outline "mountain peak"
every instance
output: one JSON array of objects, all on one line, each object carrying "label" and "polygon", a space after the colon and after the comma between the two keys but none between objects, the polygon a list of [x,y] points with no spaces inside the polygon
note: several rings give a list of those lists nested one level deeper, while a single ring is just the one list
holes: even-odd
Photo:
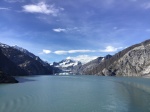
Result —
[{"label": "mountain peak", "polygon": [[71,67],[81,64],[81,62],[70,59],[65,59],[61,61],[57,63],[56,61],[55,63],[54,61],[53,66],[63,68]]},{"label": "mountain peak", "polygon": [[10,46],[6,44],[0,43],[0,47],[5,48],[9,48]]},{"label": "mountain peak", "polygon": [[27,52],[27,50],[23,48],[16,45],[12,46],[12,47],[22,52]]},{"label": "mountain peak", "polygon": [[[7,70],[9,70],[10,74],[12,73],[12,75],[16,75],[18,74],[14,74],[13,70],[11,71],[8,67],[10,67],[8,62],[10,61],[10,65],[15,66],[19,68],[23,71],[23,75],[30,75],[47,74],[52,74],[54,70],[55,73],[54,67],[51,66],[47,63],[42,60],[37,56],[36,56],[27,50],[16,45],[15,46],[11,46],[4,44],[0,43],[0,50],[2,51],[1,54],[4,58],[4,56],[10,60],[6,63],[5,63],[7,67],[6,67],[3,68],[7,68]],[[14,71],[16,71],[15,68]],[[4,64],[2,65],[4,66]],[[7,72],[8,72],[8,71],[5,71]]]}]

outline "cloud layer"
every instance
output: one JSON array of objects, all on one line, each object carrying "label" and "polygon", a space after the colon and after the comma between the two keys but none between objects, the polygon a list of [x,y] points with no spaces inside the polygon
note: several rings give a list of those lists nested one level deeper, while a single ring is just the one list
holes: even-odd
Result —
[{"label": "cloud layer", "polygon": [[60,28],[57,28],[52,30],[55,32],[66,32],[68,30]]},{"label": "cloud layer", "polygon": [[115,52],[119,50],[119,49],[123,49],[123,47],[120,47],[116,48],[112,46],[107,46],[104,50],[100,50],[100,52]]},{"label": "cloud layer", "polygon": [[54,53],[59,55],[66,54],[81,53],[85,53],[96,52],[95,50],[67,50],[69,51],[61,50],[57,50],[59,51],[55,51]]},{"label": "cloud layer", "polygon": [[70,57],[70,56],[65,59],[70,59],[82,62],[82,64],[84,64],[93,60],[97,58],[99,56],[94,56],[84,55],[80,55],[75,57]]},{"label": "cloud layer", "polygon": [[43,49],[43,53],[46,54],[50,54],[52,52],[49,50]]},{"label": "cloud layer", "polygon": [[[94,2],[91,0],[72,0],[67,2],[63,2],[59,0],[0,0],[0,11],[1,15],[0,20],[0,37],[0,41],[9,44],[15,44],[27,49],[32,52],[36,54],[41,56],[41,58],[46,59],[50,61],[60,60],[64,59],[69,56],[88,55],[102,55],[113,54],[119,51],[123,47],[129,46],[138,43],[150,38],[150,25],[149,23],[150,17],[149,13],[150,9],[150,0],[95,0]],[[35,47],[31,46],[37,46]]]},{"label": "cloud layer", "polygon": [[57,15],[59,11],[60,10],[54,7],[56,6],[52,5],[49,5],[45,4],[47,3],[41,2],[37,4],[33,4],[25,5],[23,6],[23,10],[24,12],[33,13],[49,14],[50,14],[54,16],[58,16]]},{"label": "cloud layer", "polygon": [[118,47],[108,46],[104,49],[100,50],[67,50],[69,51],[62,50],[58,50],[53,52],[54,54],[61,55],[67,54],[80,53],[88,53],[101,52],[111,53],[112,52],[116,52],[121,49],[123,49],[123,47]]}]

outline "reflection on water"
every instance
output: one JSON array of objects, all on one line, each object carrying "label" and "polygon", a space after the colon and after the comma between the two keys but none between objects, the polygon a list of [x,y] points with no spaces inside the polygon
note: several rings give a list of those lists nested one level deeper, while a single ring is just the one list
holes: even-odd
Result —
[{"label": "reflection on water", "polygon": [[29,77],[17,78],[22,82],[26,83],[10,84],[6,84],[0,85],[0,112],[150,112],[150,79],[138,78],[109,77],[91,76],[40,76],[36,77]]}]

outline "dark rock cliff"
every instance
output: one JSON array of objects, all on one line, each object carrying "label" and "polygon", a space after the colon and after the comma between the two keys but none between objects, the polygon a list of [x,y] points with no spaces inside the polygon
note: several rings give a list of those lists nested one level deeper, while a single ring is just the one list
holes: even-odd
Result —
[{"label": "dark rock cliff", "polygon": [[[33,54],[31,56],[31,53],[22,51],[13,47],[1,43],[0,46],[0,50],[2,51],[1,53],[3,57],[8,58],[6,59],[10,61],[8,62],[9,63],[5,62],[3,62],[5,63],[0,66],[4,69],[2,71],[9,74],[16,75],[15,70],[16,72],[20,71],[24,71],[20,74],[25,75],[40,75],[49,74],[53,74],[54,70],[53,67],[52,67],[48,64],[43,62],[42,64],[42,60]],[[18,68],[17,70],[8,68],[11,67],[8,65],[12,65],[10,66]],[[0,58],[1,60],[4,58]],[[7,64],[10,63],[12,64]]]},{"label": "dark rock cliff", "polygon": [[15,64],[10,60],[2,53],[1,48],[0,50],[0,71],[3,71],[4,73],[16,76],[19,75],[19,76],[23,75],[27,75],[27,72],[23,70],[18,66]]}]

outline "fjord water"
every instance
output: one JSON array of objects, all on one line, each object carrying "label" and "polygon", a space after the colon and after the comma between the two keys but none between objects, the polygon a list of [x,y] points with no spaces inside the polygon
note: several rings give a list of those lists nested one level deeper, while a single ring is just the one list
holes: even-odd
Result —
[{"label": "fjord water", "polygon": [[113,77],[89,76],[36,76],[34,77],[22,77],[16,78],[21,81],[21,83],[15,84],[4,84],[0,85],[0,112],[150,112],[150,79],[140,78]]}]

